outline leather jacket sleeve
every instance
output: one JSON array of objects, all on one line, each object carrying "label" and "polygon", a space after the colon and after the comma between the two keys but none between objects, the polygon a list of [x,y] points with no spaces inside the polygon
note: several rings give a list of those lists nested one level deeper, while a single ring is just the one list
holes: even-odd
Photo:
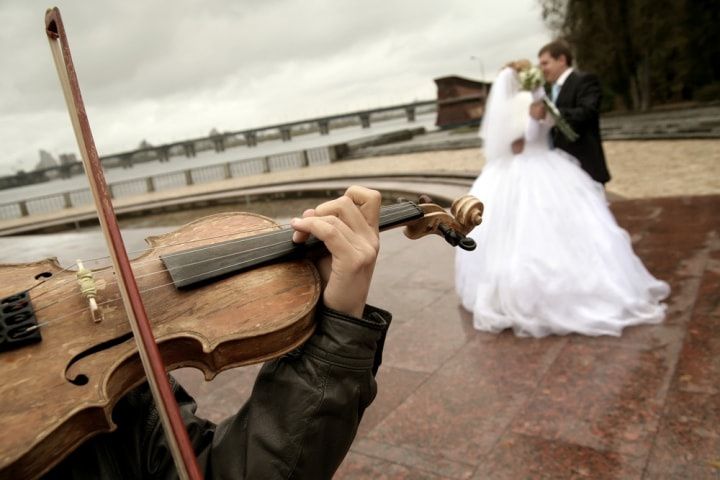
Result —
[{"label": "leather jacket sleeve", "polygon": [[[176,397],[205,478],[240,479],[330,479],[341,463],[353,440],[364,411],[376,396],[375,374],[381,362],[385,334],[392,318],[388,312],[368,306],[362,318],[354,318],[326,308],[318,308],[316,331],[303,346],[264,365],[258,375],[250,398],[235,415],[216,425],[195,415],[196,403],[178,384],[174,385]],[[175,470],[147,384],[129,393],[113,411],[119,430],[95,438],[87,443],[51,472],[49,478],[176,478]]]}]

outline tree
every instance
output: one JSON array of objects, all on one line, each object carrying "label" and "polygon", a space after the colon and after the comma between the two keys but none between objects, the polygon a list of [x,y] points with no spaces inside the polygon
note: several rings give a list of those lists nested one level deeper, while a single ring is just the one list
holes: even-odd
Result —
[{"label": "tree", "polygon": [[701,100],[720,100],[720,29],[716,26],[720,25],[720,0],[688,0],[685,28],[688,32],[688,40],[687,44],[688,50],[691,54],[692,61],[688,62],[688,94]]},{"label": "tree", "polygon": [[566,38],[574,48],[576,57],[581,68],[600,74],[607,90],[621,98],[626,107],[636,110],[646,110],[653,104],[690,99],[699,88],[720,80],[718,69],[719,40],[717,26],[720,0],[606,0],[599,2],[584,0],[540,0],[546,24],[557,34]]}]

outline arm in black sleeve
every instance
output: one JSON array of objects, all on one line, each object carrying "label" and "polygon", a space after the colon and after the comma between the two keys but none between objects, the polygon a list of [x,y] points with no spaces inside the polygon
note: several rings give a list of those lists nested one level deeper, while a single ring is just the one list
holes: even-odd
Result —
[{"label": "arm in black sleeve", "polygon": [[593,74],[586,74],[581,78],[576,97],[575,105],[571,107],[566,107],[558,108],[561,114],[574,129],[578,129],[587,124],[598,120],[602,96],[602,92],[599,81],[597,76]]},{"label": "arm in black sleeve", "polygon": [[207,471],[214,478],[298,478],[319,479],[330,478],[342,461],[353,440],[364,411],[376,395],[375,373],[380,363],[385,333],[390,321],[390,315],[382,310],[366,307],[364,317],[360,320],[325,308],[318,313],[316,332],[300,349],[264,365],[258,376],[250,399],[237,414],[219,425],[212,442]]},{"label": "arm in black sleeve", "polygon": [[[367,306],[362,318],[355,318],[321,307],[316,315],[317,329],[303,346],[264,365],[258,375],[250,398],[240,411],[217,426],[195,415],[196,403],[179,384],[172,383],[182,416],[205,478],[260,479],[330,479],[349,449],[363,414],[376,395],[375,374],[381,362],[385,335],[391,319],[389,312]],[[175,479],[177,475],[148,385],[144,383],[124,397],[112,413],[118,427],[114,433],[100,435],[86,443],[46,476],[50,479],[117,479],[134,478]]]}]

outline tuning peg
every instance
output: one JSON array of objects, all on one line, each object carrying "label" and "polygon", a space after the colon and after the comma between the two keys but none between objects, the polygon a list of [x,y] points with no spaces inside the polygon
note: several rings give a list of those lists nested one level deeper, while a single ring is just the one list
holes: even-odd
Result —
[{"label": "tuning peg", "polygon": [[432,198],[429,195],[425,194],[419,194],[418,197],[418,203],[422,204],[433,203],[433,202]]},{"label": "tuning peg", "polygon": [[453,246],[458,246],[464,250],[469,251],[473,251],[476,247],[476,242],[471,238],[467,237],[463,234],[444,224],[440,224],[438,228],[443,235],[447,242]]},{"label": "tuning peg", "polygon": [[476,244],[476,243],[472,238],[466,237],[463,235],[459,243],[460,248],[467,251],[471,251],[475,249],[477,245]]}]

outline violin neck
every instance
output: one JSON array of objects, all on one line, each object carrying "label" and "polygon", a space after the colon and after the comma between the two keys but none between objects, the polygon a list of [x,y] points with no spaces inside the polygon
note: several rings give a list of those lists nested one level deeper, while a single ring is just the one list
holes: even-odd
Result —
[{"label": "violin neck", "polygon": [[[292,243],[293,228],[285,228],[262,234],[226,241],[160,256],[168,271],[176,288],[189,288],[199,286],[236,273],[267,264],[282,261],[293,260],[323,255],[326,251],[323,243],[312,236],[303,244]],[[381,207],[379,219],[379,230],[383,231],[398,227],[424,216],[422,209],[415,202],[403,201],[392,205]]]},{"label": "violin neck", "polygon": [[379,219],[379,229],[381,232],[401,226],[407,223],[421,218],[425,215],[422,209],[415,203],[408,201],[402,201],[395,204],[381,207]]}]

